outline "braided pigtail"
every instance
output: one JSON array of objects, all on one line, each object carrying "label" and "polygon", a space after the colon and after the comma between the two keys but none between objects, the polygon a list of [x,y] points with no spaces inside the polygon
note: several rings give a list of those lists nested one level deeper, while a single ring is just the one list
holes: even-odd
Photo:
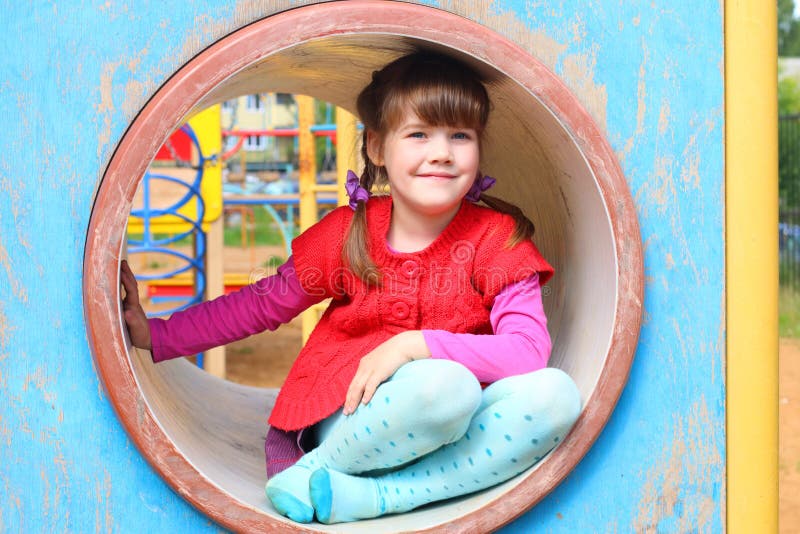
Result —
[{"label": "braided pigtail", "polygon": [[508,249],[526,240],[532,240],[535,230],[534,224],[524,213],[520,208],[499,198],[485,194],[481,194],[480,198],[486,205],[495,210],[512,216],[515,222],[515,228],[505,245]]},{"label": "braided pigtail", "polygon": [[[369,233],[366,216],[366,200],[358,200],[344,245],[342,253],[344,262],[348,265],[355,275],[368,285],[379,286],[381,281],[380,271],[369,254]],[[365,168],[359,180],[359,186],[370,192],[380,171],[367,157],[366,138],[366,130],[361,148],[365,163]]]}]

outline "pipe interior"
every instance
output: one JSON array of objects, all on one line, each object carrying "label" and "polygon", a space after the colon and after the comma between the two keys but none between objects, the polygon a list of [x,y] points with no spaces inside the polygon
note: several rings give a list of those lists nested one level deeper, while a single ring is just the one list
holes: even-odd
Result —
[{"label": "pipe interior", "polygon": [[[559,119],[521,84],[486,64],[448,48],[446,52],[467,61],[491,78],[488,87],[494,106],[484,145],[482,171],[499,179],[493,193],[520,206],[536,225],[535,243],[556,269],[556,275],[544,291],[544,303],[554,347],[550,365],[564,369],[577,383],[585,403],[598,382],[610,345],[616,310],[617,270],[612,226],[598,184],[583,154]],[[212,377],[183,359],[153,365],[148,354],[131,349],[132,367],[143,396],[159,425],[187,460],[218,487],[242,503],[281,520],[264,496],[265,471],[263,447],[267,419],[277,391],[243,386]],[[372,71],[414,46],[443,49],[440,45],[395,35],[353,34],[333,36],[300,43],[260,59],[228,78],[205,96],[191,112],[243,94],[271,91],[311,95],[353,111],[358,90],[366,84]],[[493,501],[531,473],[527,472],[495,488],[405,514],[347,525],[349,532],[385,532],[430,527]],[[308,528],[326,532],[336,528],[312,523]]]}]

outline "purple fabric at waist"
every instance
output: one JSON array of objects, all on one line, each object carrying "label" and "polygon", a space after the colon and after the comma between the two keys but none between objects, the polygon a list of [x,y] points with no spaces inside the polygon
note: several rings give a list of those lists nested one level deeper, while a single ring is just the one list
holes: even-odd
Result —
[{"label": "purple fabric at waist", "polygon": [[266,436],[265,445],[266,468],[268,479],[293,465],[307,452],[300,443],[305,443],[308,449],[308,437],[307,432],[310,428],[302,429],[298,431],[285,431],[274,427],[270,427]]}]

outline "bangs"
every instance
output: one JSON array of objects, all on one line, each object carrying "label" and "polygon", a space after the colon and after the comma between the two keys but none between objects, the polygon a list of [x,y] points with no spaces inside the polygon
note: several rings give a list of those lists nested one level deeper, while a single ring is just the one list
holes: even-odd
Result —
[{"label": "bangs", "polygon": [[411,111],[425,123],[434,126],[443,126],[475,129],[479,134],[484,130],[488,114],[484,109],[484,105],[474,94],[470,94],[459,87],[428,87],[416,87],[406,92],[396,91],[387,99],[384,111],[382,130],[387,131],[397,127],[404,119],[407,111]]},{"label": "bangs", "polygon": [[489,99],[483,84],[469,71],[452,64],[430,63],[420,65],[408,76],[398,79],[391,87],[385,97],[379,129],[384,132],[392,129],[402,122],[407,111],[412,111],[424,122],[431,125],[473,129],[482,134],[487,122],[489,113]]}]

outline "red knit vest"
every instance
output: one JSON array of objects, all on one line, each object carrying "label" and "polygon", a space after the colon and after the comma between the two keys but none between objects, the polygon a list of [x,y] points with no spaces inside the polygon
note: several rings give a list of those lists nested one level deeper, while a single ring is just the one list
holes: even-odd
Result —
[{"label": "red knit vest", "polygon": [[297,358],[276,400],[269,422],[273,426],[287,431],[304,428],[326,417],[343,405],[346,392],[362,357],[394,335],[406,330],[441,329],[456,333],[491,334],[490,311],[496,295],[506,286],[539,273],[542,285],[552,276],[553,270],[530,241],[524,242],[510,249],[504,246],[515,225],[510,216],[464,201],[456,215],[439,237],[424,250],[412,253],[393,253],[386,244],[392,209],[391,197],[372,197],[367,204],[367,224],[371,236],[369,253],[382,272],[381,287],[368,287],[347,268],[342,259],[342,250],[353,212],[348,206],[335,209],[293,241],[292,248],[294,262],[300,282],[307,292],[333,299]]}]

